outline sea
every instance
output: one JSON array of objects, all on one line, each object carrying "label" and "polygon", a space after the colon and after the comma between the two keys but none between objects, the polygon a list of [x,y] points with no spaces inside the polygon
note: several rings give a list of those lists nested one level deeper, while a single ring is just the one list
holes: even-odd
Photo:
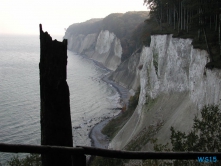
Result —
[{"label": "sea", "polygon": [[[0,143],[17,144],[23,144],[40,145],[41,141],[40,120],[40,96],[39,73],[40,47],[40,43],[39,36],[11,35],[0,35]],[[80,145],[87,146],[91,146],[91,141],[89,137],[89,133],[94,125],[107,118],[112,117],[119,113],[119,110],[114,109],[120,107],[120,96],[116,89],[109,83],[102,80],[103,77],[109,73],[109,71],[97,65],[93,60],[89,59],[68,50],[67,79],[70,92],[70,98],[71,116],[73,132],[73,142],[74,146]],[[0,152],[0,163],[3,164],[17,154]],[[63,40],[61,36],[56,36],[52,39]],[[18,154],[20,158],[28,154]]]}]

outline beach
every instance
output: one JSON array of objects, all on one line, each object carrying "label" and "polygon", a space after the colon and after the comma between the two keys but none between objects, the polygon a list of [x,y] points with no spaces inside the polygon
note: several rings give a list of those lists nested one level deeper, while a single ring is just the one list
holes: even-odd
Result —
[{"label": "beach", "polygon": [[[102,130],[109,121],[113,118],[120,114],[123,106],[128,104],[128,99],[129,101],[130,94],[128,89],[124,87],[109,79],[110,76],[113,71],[112,71],[107,68],[102,64],[84,55],[80,55],[80,57],[91,60],[95,65],[96,66],[106,71],[99,79],[93,79],[98,82],[102,81],[112,87],[117,91],[119,98],[117,103],[118,103],[113,109],[112,107],[112,111],[105,115],[102,112],[99,117],[95,117],[91,119],[86,118],[82,116],[83,122],[83,124],[77,125],[72,127],[74,128],[73,133],[75,136],[80,134],[80,136],[85,136],[83,137],[88,139],[87,140],[77,141],[80,143],[73,143],[79,146],[90,146],[98,148],[104,148],[104,149],[108,148],[109,143],[110,141],[108,137],[101,132]],[[88,133],[87,137],[85,134],[87,134]],[[90,145],[88,144],[90,141]],[[86,113],[85,116],[87,116]],[[88,131],[90,132],[85,132]]]},{"label": "beach", "polygon": [[[118,115],[122,111],[119,111],[119,113],[114,115],[114,116],[110,118],[110,117],[103,120],[99,123],[94,126],[91,130],[89,134],[89,138],[91,139],[91,146],[93,147],[107,149],[110,141],[108,137],[101,132],[102,130],[105,126],[110,120]],[[100,79],[114,87],[117,91],[119,93],[121,102],[121,106],[127,105],[130,96],[129,94],[129,90],[113,81],[109,79],[109,75],[110,76],[112,71],[111,71],[104,66],[100,63],[96,61],[94,61],[95,64],[102,68],[103,68],[110,72],[104,76],[102,77],[104,78]],[[122,108],[115,108],[120,110]]]}]

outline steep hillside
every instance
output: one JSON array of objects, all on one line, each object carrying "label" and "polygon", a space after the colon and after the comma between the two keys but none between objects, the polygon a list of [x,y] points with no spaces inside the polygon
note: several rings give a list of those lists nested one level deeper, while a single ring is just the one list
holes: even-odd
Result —
[{"label": "steep hillside", "polygon": [[141,28],[147,25],[143,22],[148,16],[148,12],[128,12],[124,14],[119,13],[111,14],[106,17],[102,19],[92,19],[83,23],[74,24],[69,27],[66,32],[64,38],[68,39],[68,49],[77,53],[86,55],[89,57],[102,63],[107,67],[112,70],[116,70],[117,66],[122,62],[128,58],[135,50],[143,45],[143,41],[142,34],[145,30]]},{"label": "steep hillside", "polygon": [[80,34],[86,35],[90,34],[97,33],[101,30],[102,24],[102,22],[103,18],[98,18],[96,19],[91,19],[82,23],[77,23],[70,25],[66,31],[65,36],[68,37],[69,35]]},{"label": "steep hillside", "polygon": [[148,139],[153,136],[159,139],[161,143],[169,142],[170,134],[170,127],[173,126],[182,131],[189,131],[193,124],[193,119],[195,115],[199,114],[199,110],[206,104],[220,104],[221,98],[221,80],[220,82],[221,74],[219,69],[209,70],[205,66],[209,60],[208,54],[206,51],[193,48],[191,39],[184,39],[172,38],[172,35],[156,35],[151,37],[151,42],[150,47],[143,47],[137,67],[142,66],[142,68],[139,72],[141,91],[140,89],[139,103],[133,115],[112,141],[109,147],[115,149],[129,148],[137,145],[138,150],[152,150],[148,143]]},{"label": "steep hillside", "polygon": [[206,68],[206,64],[210,61],[209,55],[207,51],[192,47],[192,39],[188,39],[173,38],[172,35],[154,35],[150,36],[154,29],[152,21],[139,22],[135,25],[135,19],[128,19],[135,13],[131,12],[125,14],[113,14],[108,16],[102,20],[97,20],[93,21],[93,27],[97,26],[99,30],[95,30],[88,32],[76,33],[70,29],[76,25],[70,26],[65,35],[68,40],[68,49],[85,55],[100,62],[113,71],[110,77],[111,79],[129,89],[133,94],[140,86],[140,93],[138,105],[133,115],[113,139],[108,148],[118,149],[141,150],[153,150],[148,142],[150,137],[157,137],[161,144],[169,142],[170,134],[170,128],[172,125],[176,129],[187,132],[192,128],[194,116],[199,114],[202,107],[207,104],[220,104],[221,98],[221,80],[221,73],[219,69],[212,69]]}]

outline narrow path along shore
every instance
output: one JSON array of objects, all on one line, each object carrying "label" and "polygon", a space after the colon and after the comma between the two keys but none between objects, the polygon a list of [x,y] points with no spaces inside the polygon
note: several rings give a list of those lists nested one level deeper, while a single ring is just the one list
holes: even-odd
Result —
[{"label": "narrow path along shore", "polygon": [[[89,138],[91,139],[92,145],[94,147],[107,149],[110,141],[106,135],[102,134],[102,132],[101,132],[104,127],[111,119],[112,118],[109,118],[95,125],[91,130],[89,134]],[[124,87],[123,87],[115,82],[111,80],[109,80],[109,77],[111,73],[111,71],[104,66],[98,62],[94,61],[94,63],[100,67],[105,69],[109,71],[110,72],[101,79],[104,81],[110,84],[117,90],[120,95],[120,97],[124,104],[128,105],[129,95],[129,90]]]}]

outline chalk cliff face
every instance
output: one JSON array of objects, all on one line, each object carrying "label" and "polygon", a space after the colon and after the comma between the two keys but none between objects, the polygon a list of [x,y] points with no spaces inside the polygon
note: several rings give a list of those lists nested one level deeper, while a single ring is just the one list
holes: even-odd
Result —
[{"label": "chalk cliff face", "polygon": [[[90,50],[91,49],[92,51],[96,42],[97,36],[96,32],[95,34],[89,34],[85,37],[84,38],[83,40],[80,40],[80,44],[78,45],[81,47],[77,47],[80,49],[75,49],[78,50],[79,53],[82,54],[86,51]],[[72,45],[74,45],[73,42]]]},{"label": "chalk cliff face", "polygon": [[[130,90],[131,94],[133,95],[136,90],[138,90],[138,88],[140,85],[140,79],[139,74],[140,70],[138,64],[139,66],[140,57],[140,53],[135,52],[135,53],[130,56],[130,58],[129,58],[120,64],[118,68],[111,74],[110,79],[114,80],[114,81]],[[142,68],[142,64],[140,67],[141,68]]]},{"label": "chalk cliff face", "polygon": [[95,51],[91,58],[98,61],[99,62],[103,63],[106,67],[112,70],[116,70],[116,69],[119,65],[121,62],[122,49],[120,41],[115,35],[115,34],[108,32],[110,31],[104,30],[106,31],[101,31],[97,39],[97,42],[95,47]]},{"label": "chalk cliff face", "polygon": [[116,70],[116,69],[119,65],[121,62],[122,49],[120,40],[117,38],[115,34],[108,31],[109,30],[106,30],[102,31],[98,34],[90,34],[86,35],[86,36],[81,34],[75,35],[67,35],[64,37],[68,39],[68,49],[77,53],[86,55],[90,58],[91,58],[101,63],[111,70]]},{"label": "chalk cliff face", "polygon": [[[144,131],[153,133],[160,143],[165,143],[169,142],[170,132],[170,127],[172,126],[182,131],[188,132],[191,128],[193,124],[193,119],[195,115],[199,114],[202,107],[207,104],[219,104],[221,100],[221,71],[217,69],[210,70],[205,68],[206,63],[209,61],[208,54],[205,50],[193,49],[190,39],[184,39],[172,38],[172,35],[156,35],[151,37],[151,42],[150,47],[144,47],[140,55],[138,66],[142,66],[142,70],[137,70],[139,77],[133,77],[135,78],[139,78],[140,86],[141,87],[139,101],[137,108],[131,118],[115,137],[110,144],[109,147],[115,149],[123,149],[131,140],[136,139],[137,136]],[[144,145],[141,150],[151,150],[150,146]],[[121,73],[119,67],[115,72]],[[122,78],[127,77],[122,74]]]},{"label": "chalk cliff face", "polygon": [[[115,137],[110,144],[110,148],[117,149],[123,149],[131,140],[135,140],[143,133],[150,133],[156,137],[160,143],[165,143],[169,142],[170,134],[170,127],[172,126],[179,130],[187,132],[190,130],[193,124],[193,119],[195,115],[199,114],[203,106],[207,104],[219,104],[221,100],[221,71],[217,69],[210,70],[205,67],[209,60],[208,54],[206,51],[193,48],[191,39],[184,39],[172,38],[172,35],[159,35],[151,36],[151,42],[150,47],[143,47],[140,53],[137,49],[131,56],[131,52],[127,54],[125,52],[131,49],[130,43],[137,43],[128,36],[128,40],[124,40],[125,36],[121,36],[126,29],[123,25],[123,31],[117,31],[113,33],[114,28],[104,31],[102,26],[95,26],[94,30],[84,33],[84,28],[79,28],[78,31],[67,30],[65,37],[68,41],[68,49],[77,53],[85,55],[101,63],[110,69],[114,71],[109,78],[131,90],[132,94],[140,87],[140,94],[138,106],[130,119]],[[148,144],[142,145],[142,150],[152,150]],[[117,23],[123,23],[123,19]],[[133,51],[138,48],[134,46]],[[109,24],[105,24],[108,28]],[[124,56],[124,53],[129,56]],[[121,60],[123,56],[124,61]],[[111,18],[107,17],[106,20]],[[114,25],[119,25],[115,23]]]},{"label": "chalk cliff face", "polygon": [[88,56],[88,57],[100,62],[108,68],[114,71],[120,65],[122,61],[127,60],[135,50],[142,45],[143,42],[147,42],[143,38],[144,34],[142,33],[146,33],[145,36],[151,33],[147,33],[143,30],[148,27],[144,21],[150,16],[148,11],[132,11],[124,13],[113,13],[109,15],[104,18],[96,19],[91,19],[87,21],[80,23],[75,23],[69,26],[66,31],[64,38],[68,40],[68,50],[76,52],[79,54]]}]

